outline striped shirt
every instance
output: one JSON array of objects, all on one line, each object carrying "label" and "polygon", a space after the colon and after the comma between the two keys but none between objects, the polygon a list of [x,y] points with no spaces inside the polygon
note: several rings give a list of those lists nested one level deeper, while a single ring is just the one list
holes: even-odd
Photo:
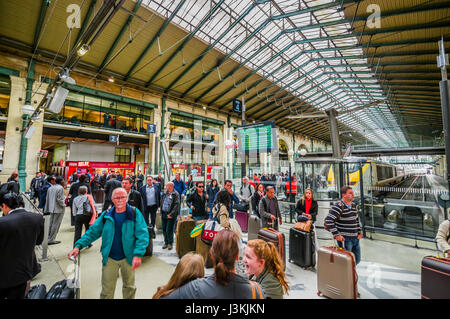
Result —
[{"label": "striped shirt", "polygon": [[350,209],[342,200],[336,204],[332,206],[325,220],[326,223],[334,237],[338,235],[342,235],[344,237],[357,237],[361,230],[359,222],[359,218],[358,213],[356,209],[356,206],[353,202]]}]

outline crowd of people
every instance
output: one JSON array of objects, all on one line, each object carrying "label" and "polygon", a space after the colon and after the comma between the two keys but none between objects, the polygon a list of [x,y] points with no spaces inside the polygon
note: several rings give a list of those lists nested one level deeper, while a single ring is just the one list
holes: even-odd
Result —
[{"label": "crowd of people", "polygon": [[[223,228],[214,238],[209,252],[214,270],[211,276],[205,277],[204,271],[206,260],[202,256],[192,252],[183,256],[167,284],[159,287],[153,297],[167,299],[238,298],[245,299],[282,298],[290,291],[283,265],[283,261],[274,244],[260,239],[249,240],[243,250],[242,235],[237,229],[234,214],[235,206],[247,203],[249,213],[260,217],[261,227],[269,227],[278,230],[282,222],[279,205],[276,195],[276,185],[268,184],[254,175],[252,179],[243,176],[239,190],[233,191],[233,181],[225,180],[223,187],[213,178],[207,185],[202,181],[194,182],[191,177],[185,182],[178,173],[173,180],[165,183],[162,177],[143,176],[140,171],[136,176],[122,176],[113,171],[101,176],[88,174],[72,175],[68,196],[63,195],[65,183],[63,177],[37,173],[30,186],[32,199],[39,199],[39,207],[44,214],[50,214],[48,244],[59,244],[56,239],[66,207],[70,208],[74,233],[73,249],[67,254],[69,258],[77,257],[81,250],[92,246],[93,242],[101,238],[102,273],[100,298],[113,298],[119,271],[123,282],[123,298],[133,299],[136,293],[135,271],[142,263],[150,240],[149,231],[155,227],[157,211],[161,213],[162,229],[164,240],[163,249],[173,250],[175,226],[184,202],[193,221],[216,220]],[[16,185],[18,173],[14,172],[8,182],[0,187],[0,203],[4,218],[0,218],[0,298],[23,298],[36,271],[36,259],[33,248],[43,242],[44,226],[42,215],[27,212]],[[326,227],[341,248],[353,252],[357,265],[361,259],[360,241],[362,234],[352,188],[345,185],[340,191],[341,199],[332,206],[325,220]],[[318,204],[314,197],[314,191],[308,187],[296,204],[297,220],[308,219],[315,223],[318,211]],[[442,248],[449,254],[450,242],[448,238],[450,223],[446,220],[441,226],[437,239]],[[98,193],[104,193],[103,208],[99,210],[95,199]],[[244,265],[246,274],[238,273],[236,264],[241,259]],[[12,264],[24,266],[12,269]],[[19,255],[17,245],[21,245]]]}]

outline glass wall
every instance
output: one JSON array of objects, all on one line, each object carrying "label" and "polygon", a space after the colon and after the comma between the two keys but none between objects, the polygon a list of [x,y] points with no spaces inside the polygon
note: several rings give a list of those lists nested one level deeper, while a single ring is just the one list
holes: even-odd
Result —
[{"label": "glass wall", "polygon": [[146,133],[147,124],[151,124],[152,109],[121,103],[110,100],[99,98],[72,92],[70,92],[66,100],[62,111],[58,114],[54,114],[49,112],[45,112],[45,121],[55,122],[75,125],[79,125],[104,128],[115,130],[121,130],[135,132]]},{"label": "glass wall", "polygon": [[170,130],[169,153],[170,161],[175,164],[199,164],[218,165],[220,161],[219,158],[219,137],[221,133],[221,125],[205,121],[199,121],[179,115],[172,114],[170,121]]},{"label": "glass wall", "polygon": [[450,204],[446,182],[441,176],[433,175],[430,169],[417,170],[410,170],[400,165],[395,165],[372,160],[346,161],[331,160],[327,162],[323,160],[309,161],[304,160],[295,162],[295,171],[299,177],[299,192],[295,197],[295,202],[299,199],[305,188],[313,188],[315,200],[336,202],[340,198],[339,189],[339,175],[343,185],[347,185],[353,188],[355,196],[354,202],[358,205],[361,225],[366,232],[386,234],[428,241],[434,241],[440,222],[448,218],[446,211]]}]

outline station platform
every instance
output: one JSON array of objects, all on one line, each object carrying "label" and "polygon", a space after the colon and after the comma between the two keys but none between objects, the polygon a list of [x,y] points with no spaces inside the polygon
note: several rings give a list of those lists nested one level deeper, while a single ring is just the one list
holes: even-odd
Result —
[{"label": "station platform", "polygon": [[[362,261],[357,267],[358,277],[358,289],[362,299],[420,299],[420,265],[423,257],[437,254],[433,243],[419,242],[419,248],[414,247],[414,240],[395,238],[395,243],[390,236],[378,234],[372,234],[373,239],[363,238],[361,242]],[[162,249],[163,241],[163,235],[157,232],[157,236],[154,240],[154,253],[152,257],[144,257],[142,265],[136,271],[136,299],[151,299],[158,287],[168,282],[179,260],[174,248],[170,251]],[[32,281],[31,286],[38,284],[45,284],[48,290],[56,282],[65,278],[73,278],[74,264],[66,257],[72,247],[73,241],[74,229],[70,224],[70,211],[67,210],[57,238],[62,243],[49,246],[48,253],[48,261],[41,262],[42,270]],[[81,286],[80,299],[98,299],[101,291],[101,257],[100,252],[101,240],[97,240],[91,248],[85,249],[81,252],[80,282]],[[285,295],[285,299],[327,299],[317,295],[317,278],[315,269],[305,270],[298,266],[288,262],[286,269],[287,278],[290,286],[289,295]],[[333,245],[333,241],[330,233],[323,229],[316,229],[319,246]],[[289,254],[289,244],[288,235],[291,224],[284,223],[279,229],[286,235],[286,253]],[[321,203],[317,223],[318,226],[328,211],[327,203]],[[122,284],[119,278],[116,288],[115,299],[122,299],[121,288]],[[211,274],[214,269],[205,269],[205,275]],[[41,255],[37,249],[38,260]],[[243,240],[247,241],[246,233]]]}]

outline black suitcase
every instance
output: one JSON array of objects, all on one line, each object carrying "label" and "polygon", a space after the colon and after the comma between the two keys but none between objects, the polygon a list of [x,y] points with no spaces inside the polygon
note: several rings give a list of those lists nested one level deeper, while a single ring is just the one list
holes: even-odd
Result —
[{"label": "black suitcase", "polygon": [[423,258],[421,268],[421,293],[422,299],[450,299],[450,258],[428,256]]},{"label": "black suitcase", "polygon": [[314,237],[314,231],[306,232],[301,231],[294,228],[290,228],[289,245],[289,262],[293,263],[303,268],[314,267],[316,262],[315,244]]},{"label": "black suitcase", "polygon": [[38,285],[31,287],[26,297],[26,299],[45,299],[47,293],[46,286],[43,284],[39,284],[41,285]]}]

